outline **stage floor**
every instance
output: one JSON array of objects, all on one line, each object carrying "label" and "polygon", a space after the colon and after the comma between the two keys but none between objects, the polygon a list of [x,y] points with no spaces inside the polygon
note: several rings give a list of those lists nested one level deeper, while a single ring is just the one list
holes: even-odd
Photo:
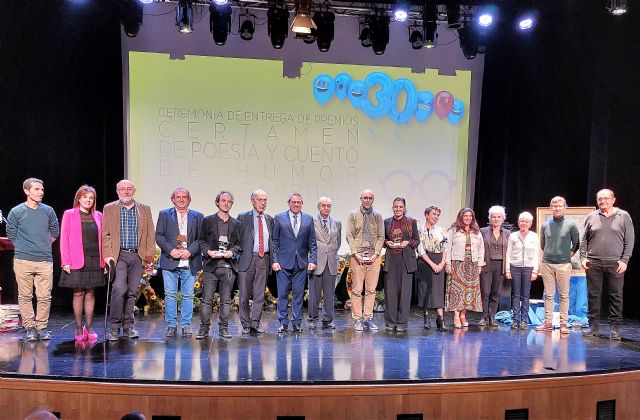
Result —
[{"label": "stage floor", "polygon": [[[424,329],[419,311],[416,307],[411,316],[408,333],[385,332],[382,314],[375,314],[375,320],[381,331],[355,332],[348,311],[336,311],[337,330],[319,329],[311,332],[303,321],[304,333],[278,335],[276,331],[278,323],[274,311],[264,312],[263,323],[266,333],[261,336],[240,335],[240,324],[237,312],[232,312],[230,327],[233,339],[224,339],[217,335],[217,317],[214,321],[209,339],[179,338],[164,339],[165,326],[162,315],[137,316],[136,325],[141,337],[135,340],[121,339],[117,342],[103,342],[102,319],[98,319],[97,329],[100,339],[95,343],[76,343],[73,338],[74,324],[71,314],[53,315],[48,327],[54,336],[50,342],[23,342],[21,332],[0,333],[0,376],[8,378],[29,378],[126,382],[243,385],[308,384],[439,382],[580,375],[640,369],[640,322],[628,321],[621,329],[623,340],[616,343],[605,338],[585,337],[576,329],[567,336],[560,336],[559,332],[537,333],[531,327],[526,331],[513,331],[506,325],[490,328],[476,326],[445,332]],[[197,331],[199,320],[196,315],[192,323],[193,330]],[[601,331],[607,335],[610,329],[605,323]]]}]

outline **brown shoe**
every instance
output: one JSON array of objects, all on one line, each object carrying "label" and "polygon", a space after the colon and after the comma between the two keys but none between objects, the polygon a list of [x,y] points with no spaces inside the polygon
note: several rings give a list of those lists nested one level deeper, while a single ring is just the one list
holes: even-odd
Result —
[{"label": "brown shoe", "polygon": [[565,324],[561,324],[560,327],[560,333],[563,334],[570,334],[571,331]]},{"label": "brown shoe", "polygon": [[542,331],[546,331],[550,332],[553,331],[553,325],[550,323],[546,323],[546,322],[540,325],[535,328],[535,331],[541,332]]}]

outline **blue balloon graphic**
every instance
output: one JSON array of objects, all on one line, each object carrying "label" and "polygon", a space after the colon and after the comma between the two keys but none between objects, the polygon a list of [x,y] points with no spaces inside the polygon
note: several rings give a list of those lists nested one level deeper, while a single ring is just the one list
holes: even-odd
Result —
[{"label": "blue balloon graphic", "polygon": [[431,92],[427,91],[422,91],[417,94],[417,106],[415,114],[415,117],[418,122],[424,122],[430,117],[433,112],[434,108],[434,104],[433,104],[435,96]]},{"label": "blue balloon graphic", "polygon": [[360,109],[367,97],[368,93],[368,89],[364,82],[357,80],[350,83],[348,90],[348,96],[351,103],[355,108]]},{"label": "blue balloon graphic", "polygon": [[387,74],[380,72],[371,72],[365,79],[366,86],[373,87],[379,84],[380,88],[375,95],[378,103],[374,106],[365,96],[365,100],[362,103],[362,109],[365,114],[374,119],[383,117],[388,114],[391,107],[391,99],[393,92],[393,81]]},{"label": "blue balloon graphic", "polygon": [[327,103],[332,97],[334,93],[335,86],[333,78],[325,74],[321,74],[316,77],[313,82],[313,93],[315,97],[319,104],[323,105]]},{"label": "blue balloon graphic", "polygon": [[464,114],[465,107],[463,102],[459,99],[455,99],[454,101],[452,110],[449,113],[447,117],[449,122],[454,125],[460,122]]},{"label": "blue balloon graphic", "polygon": [[[409,79],[401,78],[394,81],[392,90],[391,105],[388,117],[397,124],[406,124],[415,114],[417,106],[417,93],[414,85]],[[403,111],[398,111],[398,97],[403,88],[405,91],[406,97],[404,106],[400,106]]]},{"label": "blue balloon graphic", "polygon": [[339,100],[344,100],[348,95],[348,89],[352,81],[352,77],[345,73],[341,73],[336,76],[335,81],[335,91],[336,95]]}]

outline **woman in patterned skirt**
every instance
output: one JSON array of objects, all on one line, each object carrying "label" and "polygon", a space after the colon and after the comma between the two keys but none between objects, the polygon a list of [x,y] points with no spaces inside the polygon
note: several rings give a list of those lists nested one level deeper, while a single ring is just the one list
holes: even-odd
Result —
[{"label": "woman in patterned skirt", "polygon": [[454,328],[468,327],[469,323],[466,318],[466,310],[482,312],[479,276],[481,268],[484,264],[484,243],[473,210],[469,208],[463,208],[459,212],[453,225],[447,232],[447,245],[445,271],[448,275],[446,286],[446,310],[454,312]]},{"label": "woman in patterned skirt", "polygon": [[[101,237],[102,213],[96,210],[96,190],[92,187],[83,184],[78,190],[75,195],[73,208],[65,211],[62,220],[60,242],[62,273],[60,277],[59,286],[73,288],[73,308],[76,325],[75,337],[76,341],[96,340],[97,336],[92,327],[95,302],[94,288],[106,285],[103,273],[104,265],[102,254]],[[86,325],[82,326],[82,317],[84,311]]]}]

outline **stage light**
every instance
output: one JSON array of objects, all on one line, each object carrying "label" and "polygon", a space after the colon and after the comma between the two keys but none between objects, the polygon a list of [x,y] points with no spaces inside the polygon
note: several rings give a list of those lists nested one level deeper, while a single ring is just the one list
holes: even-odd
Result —
[{"label": "stage light", "polygon": [[252,40],[255,29],[255,16],[246,12],[245,14],[240,15],[240,20],[242,20],[238,31],[240,35],[241,39],[247,41]]},{"label": "stage light", "polygon": [[473,59],[477,56],[478,50],[478,45],[476,36],[475,32],[472,27],[466,26],[468,27],[463,27],[457,30],[459,38],[459,44],[464,56],[469,60]]},{"label": "stage light", "polygon": [[399,2],[398,2],[394,11],[394,17],[395,21],[401,22],[405,22],[408,18],[408,12],[410,8],[410,6],[406,3],[402,1],[401,1]]},{"label": "stage light", "polygon": [[150,4],[154,2],[154,0],[139,0],[141,3],[146,4]]},{"label": "stage light", "polygon": [[284,4],[277,5],[273,3],[269,8],[267,13],[268,23],[267,27],[272,45],[275,49],[280,49],[283,47],[285,40],[288,36],[288,28],[289,12]]},{"label": "stage light", "polygon": [[409,41],[413,49],[419,50],[419,49],[423,48],[424,44],[424,37],[421,31],[417,30],[413,30],[412,32],[410,29],[410,34]]},{"label": "stage light", "polygon": [[481,27],[486,27],[490,26],[493,22],[493,17],[491,14],[487,13],[483,13],[479,15],[477,19],[478,23]]},{"label": "stage light", "polygon": [[447,3],[446,9],[447,11],[447,19],[448,25],[447,25],[449,29],[457,29],[462,28],[463,24],[460,20],[460,6],[458,2]]},{"label": "stage light", "polygon": [[371,43],[370,30],[367,24],[365,23],[361,23],[361,29],[359,37],[359,39],[361,42],[362,47],[368,48],[371,47]]},{"label": "stage light", "polygon": [[312,30],[317,28],[317,27],[310,15],[311,9],[313,5],[312,0],[295,0],[295,16],[291,25],[291,30],[297,34],[310,34]]},{"label": "stage light", "polygon": [[534,25],[534,19],[531,17],[527,16],[520,19],[518,23],[518,26],[520,30],[530,30]]},{"label": "stage light", "polygon": [[316,30],[311,33],[316,35],[315,36],[318,48],[322,52],[327,52],[330,48],[332,42],[334,38],[334,33],[335,13],[328,11],[319,11],[314,13],[313,19],[317,26]]},{"label": "stage light", "polygon": [[371,46],[375,55],[383,55],[389,42],[389,28],[390,18],[386,15],[379,14],[377,15],[369,16],[368,20],[368,24],[370,31]]},{"label": "stage light", "polygon": [[438,34],[437,33],[437,7],[434,3],[430,3],[426,5],[423,11],[424,39],[424,46],[427,48],[432,48],[436,47]]},{"label": "stage light", "polygon": [[607,9],[609,13],[615,16],[617,16],[622,15],[626,13],[628,9],[628,4],[627,0],[609,0],[607,5]]},{"label": "stage light", "polygon": [[232,10],[230,4],[224,4],[220,5],[211,3],[209,8],[210,14],[210,30],[215,44],[220,46],[225,45],[231,26],[231,18]]},{"label": "stage light", "polygon": [[228,2],[228,0],[213,0],[211,1],[217,5],[221,6],[227,4]]},{"label": "stage light", "polygon": [[193,9],[192,0],[180,0],[176,12],[176,25],[181,33],[193,33]]},{"label": "stage light", "polygon": [[143,15],[143,5],[135,0],[120,0],[120,19],[126,36],[131,37],[135,37],[138,33],[142,23]]}]

